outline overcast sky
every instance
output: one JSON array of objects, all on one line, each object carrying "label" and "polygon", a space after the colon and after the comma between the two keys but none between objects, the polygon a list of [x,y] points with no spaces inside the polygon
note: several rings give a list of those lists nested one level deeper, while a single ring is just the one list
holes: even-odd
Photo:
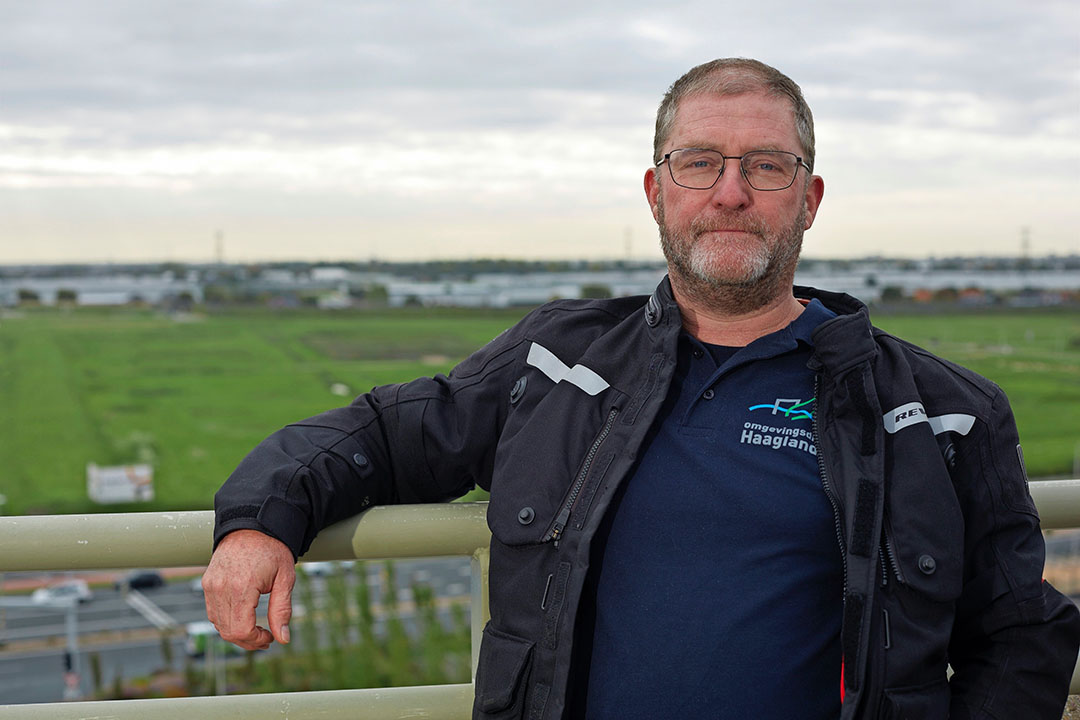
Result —
[{"label": "overcast sky", "polygon": [[169,0],[0,0],[0,262],[108,260],[207,260],[221,232],[226,260],[493,257],[658,258],[656,231],[642,192],[642,175],[650,163],[654,110],[669,84],[691,66],[721,56],[752,56],[774,65],[799,82],[816,116],[818,139],[816,171],[826,180],[825,200],[804,248],[809,257],[1019,254],[1023,227],[1029,227],[1032,254],[1080,252],[1080,3],[1050,0],[912,1],[899,3],[807,2],[562,2],[359,0]]}]

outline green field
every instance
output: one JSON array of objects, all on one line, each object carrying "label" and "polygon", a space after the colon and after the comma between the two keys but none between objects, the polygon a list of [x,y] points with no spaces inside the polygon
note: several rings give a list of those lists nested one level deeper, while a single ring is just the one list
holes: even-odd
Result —
[{"label": "green field", "polygon": [[[0,492],[8,497],[5,513],[86,512],[127,508],[94,506],[85,497],[85,463],[118,464],[150,459],[154,464],[156,501],[131,509],[158,510],[211,508],[213,492],[245,453],[265,435],[285,424],[347,401],[375,385],[444,371],[518,319],[525,311],[409,310],[371,312],[231,311],[178,320],[149,310],[38,310],[0,315],[0,401],[7,419],[0,437]],[[1074,451],[1080,440],[1080,314],[1017,313],[1011,314],[877,318],[881,326],[994,379],[1007,391],[1015,409],[1031,475],[1071,473]],[[330,392],[336,382],[349,388],[345,397]]]},{"label": "green field", "polygon": [[[137,508],[168,510],[210,508],[214,490],[253,445],[284,424],[345,403],[376,385],[444,371],[517,320],[525,312],[399,311],[390,313],[236,312],[212,315],[182,322],[152,311],[41,310],[0,317],[0,403],[8,419],[0,436],[0,492],[8,497],[5,513],[85,512],[127,508],[97,506],[86,500],[86,463],[123,464],[153,456],[156,499]],[[348,386],[348,396],[333,395],[330,388],[337,382]]]}]

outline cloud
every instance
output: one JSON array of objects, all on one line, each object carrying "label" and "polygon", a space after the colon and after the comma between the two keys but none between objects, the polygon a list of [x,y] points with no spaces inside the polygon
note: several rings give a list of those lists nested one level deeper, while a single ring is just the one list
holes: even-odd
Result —
[{"label": "cloud", "polygon": [[[21,228],[54,227],[42,214],[85,214],[68,226],[93,231],[91,203],[55,204],[48,198],[82,196],[148,205],[164,224],[170,211],[196,213],[213,194],[314,215],[342,216],[312,199],[322,195],[379,214],[381,208],[405,209],[416,223],[439,223],[451,207],[479,215],[545,211],[589,226],[586,213],[632,213],[640,206],[640,177],[649,160],[652,116],[663,92],[674,78],[694,64],[722,55],[756,56],[786,71],[802,84],[819,123],[819,164],[833,197],[903,197],[913,186],[982,188],[1000,182],[1016,190],[1015,202],[1046,207],[1025,195],[1024,182],[1079,190],[1080,84],[1080,8],[1073,2],[1000,0],[862,5],[830,0],[810,4],[765,0],[725,13],[713,2],[644,3],[639,0],[526,4],[490,0],[397,2],[245,0],[99,0],[95,3],[0,0],[0,102],[0,204]],[[217,217],[229,217],[228,204],[213,208]],[[474,235],[494,236],[470,224]]]}]

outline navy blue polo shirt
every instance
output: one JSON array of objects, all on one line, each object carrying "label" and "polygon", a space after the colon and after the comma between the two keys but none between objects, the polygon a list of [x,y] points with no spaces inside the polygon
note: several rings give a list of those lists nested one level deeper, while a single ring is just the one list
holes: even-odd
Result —
[{"label": "navy blue polo shirt", "polygon": [[575,654],[571,707],[573,716],[601,719],[699,718],[837,720],[840,707],[842,561],[833,511],[821,484],[812,432],[814,377],[806,365],[812,350],[810,332],[834,314],[815,300],[787,327],[739,348],[708,347],[685,333],[679,341],[677,373],[635,472],[623,485],[594,542]]}]

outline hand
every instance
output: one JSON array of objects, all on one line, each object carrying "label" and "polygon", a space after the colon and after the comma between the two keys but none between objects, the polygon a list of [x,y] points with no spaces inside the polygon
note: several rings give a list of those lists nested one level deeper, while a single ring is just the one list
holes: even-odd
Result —
[{"label": "hand", "polygon": [[[291,617],[291,594],[295,581],[295,565],[291,551],[283,542],[256,530],[243,529],[228,533],[219,544],[202,579],[208,619],[214,624],[222,638],[247,650],[267,649],[273,640],[288,644],[290,637],[288,623]],[[255,613],[261,594],[270,593],[268,612],[269,631],[255,624]]]}]

